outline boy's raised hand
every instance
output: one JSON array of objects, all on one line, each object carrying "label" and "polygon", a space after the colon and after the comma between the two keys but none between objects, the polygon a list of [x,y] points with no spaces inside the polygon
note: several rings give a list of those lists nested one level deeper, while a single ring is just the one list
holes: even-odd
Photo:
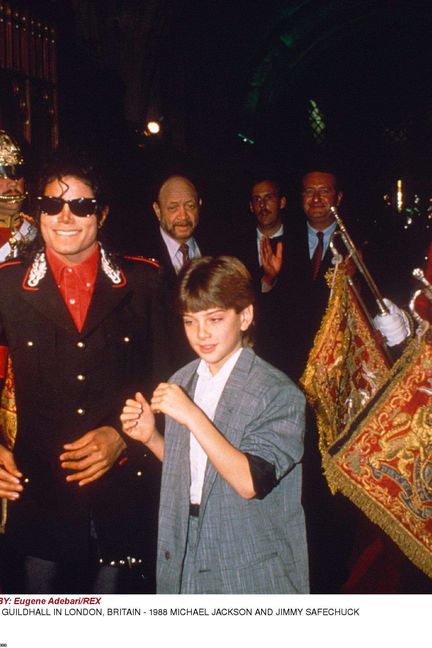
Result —
[{"label": "boy's raised hand", "polygon": [[134,399],[128,399],[123,408],[120,418],[123,432],[132,438],[145,444],[149,442],[156,431],[155,418],[151,408],[141,393],[137,392]]},{"label": "boy's raised hand", "polygon": [[193,416],[199,409],[182,388],[175,384],[171,383],[160,383],[154,392],[151,401],[151,408],[153,412],[157,413],[161,412],[169,416],[179,423],[187,426]]}]

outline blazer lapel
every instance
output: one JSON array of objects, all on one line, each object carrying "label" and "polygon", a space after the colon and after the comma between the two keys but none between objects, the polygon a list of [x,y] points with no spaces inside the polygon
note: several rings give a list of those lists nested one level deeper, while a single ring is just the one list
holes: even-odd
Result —
[{"label": "blazer lapel", "polygon": [[[170,466],[168,470],[176,485],[177,517],[180,530],[179,532],[183,538],[183,544],[186,544],[189,512],[191,474],[190,461],[190,433],[187,428],[175,422],[172,437],[172,447],[174,464]],[[180,380],[179,382],[191,398],[193,397],[198,376],[196,370],[199,361],[197,361],[192,368],[191,374]],[[178,457],[184,457],[186,461],[178,461]]]}]

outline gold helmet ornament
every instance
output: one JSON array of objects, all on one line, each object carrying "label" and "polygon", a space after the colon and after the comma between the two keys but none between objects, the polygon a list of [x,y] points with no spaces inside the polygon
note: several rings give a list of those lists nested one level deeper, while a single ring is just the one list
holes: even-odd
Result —
[{"label": "gold helmet ornament", "polygon": [[7,178],[17,180],[23,177],[24,173],[23,166],[24,162],[21,150],[16,141],[3,130],[0,130],[0,178],[4,179]]}]

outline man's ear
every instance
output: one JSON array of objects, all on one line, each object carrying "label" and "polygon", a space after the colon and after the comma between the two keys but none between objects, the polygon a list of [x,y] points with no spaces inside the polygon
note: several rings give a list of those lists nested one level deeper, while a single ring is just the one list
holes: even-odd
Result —
[{"label": "man's ear", "polygon": [[161,217],[161,212],[159,204],[155,201],[152,205],[154,211],[159,221],[160,221]]},{"label": "man's ear", "polygon": [[102,210],[98,220],[98,228],[101,229],[108,215],[109,211],[109,206],[105,206]]},{"label": "man's ear", "polygon": [[253,321],[254,315],[254,309],[252,304],[250,304],[240,312],[240,314],[241,330],[244,332],[249,328]]},{"label": "man's ear", "polygon": [[279,206],[280,209],[284,209],[286,206],[286,196],[281,196]]},{"label": "man's ear", "polygon": [[342,200],[343,196],[343,192],[341,191],[339,191],[337,195],[337,199],[336,204],[337,208],[339,206]]}]

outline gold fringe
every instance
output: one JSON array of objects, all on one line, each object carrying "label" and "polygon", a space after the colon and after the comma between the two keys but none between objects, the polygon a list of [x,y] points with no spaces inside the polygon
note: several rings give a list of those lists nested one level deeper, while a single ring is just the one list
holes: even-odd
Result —
[{"label": "gold fringe", "polygon": [[328,456],[323,459],[323,464],[327,478],[330,478],[335,488],[354,503],[372,522],[376,524],[386,533],[414,564],[426,574],[430,578],[432,578],[432,558],[431,554],[406,528],[401,526],[391,515],[388,510],[370,497],[364,490],[360,489],[358,485],[352,483],[350,479],[339,469],[333,458]]},{"label": "gold fringe", "polygon": [[[6,448],[13,450],[17,432],[17,422],[15,396],[14,381],[11,358],[8,356],[6,377],[0,399],[0,428]],[[7,500],[2,497],[1,502],[0,529],[0,534],[4,534],[7,517]]]}]

